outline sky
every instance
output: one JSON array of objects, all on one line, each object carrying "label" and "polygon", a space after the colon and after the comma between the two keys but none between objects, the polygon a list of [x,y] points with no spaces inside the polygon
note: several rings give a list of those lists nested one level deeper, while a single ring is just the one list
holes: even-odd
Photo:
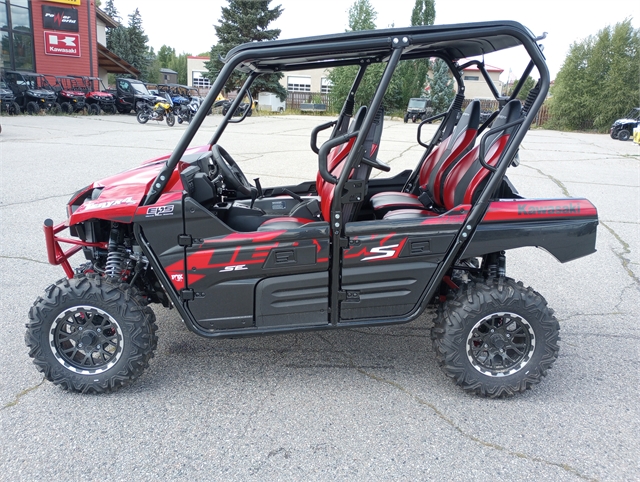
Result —
[{"label": "sky", "polygon": [[[552,80],[556,76],[572,43],[597,33],[601,29],[630,17],[635,28],[640,25],[640,2],[605,2],[601,0],[542,0],[534,1],[512,0],[436,0],[436,25],[495,20],[515,20],[526,26],[538,37],[547,31],[547,38],[542,42]],[[225,0],[183,0],[176,2],[165,0],[114,0],[114,4],[126,25],[128,15],[138,8],[142,17],[143,27],[149,38],[149,44],[157,51],[164,44],[174,48],[177,53],[188,53],[195,55],[208,51],[217,41],[214,28],[219,22],[222,7],[229,3]],[[353,2],[349,0],[272,0],[270,6],[282,5],[283,14],[268,27],[281,29],[280,39],[284,39],[343,32],[348,28],[348,9]],[[377,13],[376,27],[380,28],[409,26],[415,0],[369,0]],[[500,79],[504,82],[517,78],[527,65],[528,57],[520,47],[485,57],[486,63],[504,69]]]}]

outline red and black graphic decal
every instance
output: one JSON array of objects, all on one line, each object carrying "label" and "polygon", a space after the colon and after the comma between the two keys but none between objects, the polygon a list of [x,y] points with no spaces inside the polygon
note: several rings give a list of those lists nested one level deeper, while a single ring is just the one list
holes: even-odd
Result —
[{"label": "red and black graphic decal", "polygon": [[594,205],[585,199],[560,198],[562,199],[544,199],[534,200],[530,199],[522,200],[508,200],[491,202],[487,211],[482,222],[520,221],[545,219],[597,217],[597,211]]}]

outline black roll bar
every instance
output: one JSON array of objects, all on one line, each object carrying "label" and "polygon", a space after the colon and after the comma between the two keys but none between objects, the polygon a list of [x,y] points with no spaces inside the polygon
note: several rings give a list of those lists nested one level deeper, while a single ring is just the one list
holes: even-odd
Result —
[{"label": "black roll bar", "polygon": [[512,127],[522,124],[524,121],[524,117],[498,127],[490,129],[483,137],[480,143],[479,152],[479,161],[483,167],[494,173],[496,172],[497,168],[486,163],[485,159],[486,147],[487,142],[493,134],[504,131]]},{"label": "black roll bar", "polygon": [[314,153],[319,154],[319,150],[317,146],[317,137],[319,133],[338,124],[337,121],[331,121],[324,124],[322,124],[314,128],[311,133],[310,146]]},{"label": "black roll bar", "polygon": [[318,159],[319,172],[324,180],[332,184],[337,184],[339,180],[328,171],[328,155],[332,148],[349,141],[352,138],[358,135],[362,130],[358,130],[353,132],[331,139],[324,143],[319,150]]}]

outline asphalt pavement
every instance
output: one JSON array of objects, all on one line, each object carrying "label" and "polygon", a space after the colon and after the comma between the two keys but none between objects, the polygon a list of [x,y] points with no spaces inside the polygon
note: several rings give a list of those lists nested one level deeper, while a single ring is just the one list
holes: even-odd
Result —
[{"label": "asphalt pavement", "polygon": [[[560,356],[547,377],[531,390],[510,399],[488,400],[464,393],[439,370],[429,338],[432,317],[428,313],[407,325],[212,341],[200,338],[186,329],[176,311],[153,306],[159,324],[159,346],[148,370],[130,387],[108,395],[82,395],[66,392],[45,381],[32,364],[23,340],[28,309],[47,286],[65,275],[60,267],[48,265],[41,226],[44,219],[64,220],[66,203],[72,193],[94,181],[170,151],[185,130],[185,125],[138,124],[133,116],[59,117],[1,117],[0,152],[0,324],[0,481],[43,480],[218,480],[231,481],[312,480],[619,481],[640,480],[639,348],[640,263],[640,147],[602,135],[531,130],[521,148],[521,165],[507,174],[525,197],[586,197],[597,206],[600,218],[596,254],[563,265],[541,249],[525,248],[507,253],[507,274],[544,294],[561,325]],[[228,128],[220,142],[251,179],[260,176],[263,187],[315,179],[317,161],[309,146],[310,129],[328,119],[320,116],[255,116]],[[390,176],[416,164],[423,149],[416,144],[416,125],[387,119],[378,157],[392,165]],[[193,145],[206,143],[221,118],[212,115],[206,119]]]}]

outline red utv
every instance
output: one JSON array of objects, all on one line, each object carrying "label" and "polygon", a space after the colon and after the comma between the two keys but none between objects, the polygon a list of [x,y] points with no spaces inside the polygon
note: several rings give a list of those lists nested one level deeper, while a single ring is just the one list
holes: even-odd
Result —
[{"label": "red utv", "polygon": [[101,78],[97,77],[79,76],[71,76],[74,80],[77,90],[83,92],[87,106],[88,113],[98,115],[102,112],[109,114],[114,114],[117,112],[115,103],[116,103],[114,95],[107,88],[104,84]]},{"label": "red utv", "polygon": [[[509,249],[536,245],[564,262],[594,253],[598,220],[596,208],[584,198],[524,199],[505,175],[516,162],[518,150],[549,89],[549,73],[536,36],[516,22],[487,22],[354,32],[308,38],[243,44],[231,50],[209,93],[173,153],[80,189],[67,203],[68,220],[55,224],[50,218],[43,223],[50,263],[61,265],[68,277],[51,285],[30,309],[26,340],[35,364],[47,379],[65,389],[82,392],[107,392],[131,383],[147,367],[157,343],[153,304],[175,307],[190,331],[209,339],[409,323],[430,307],[437,309],[431,334],[439,365],[460,387],[483,396],[498,397],[525,391],[544,377],[558,356],[558,322],[541,294],[507,276],[506,259]],[[229,123],[243,121],[232,116],[253,82],[262,74],[343,65],[360,66],[338,118],[311,131],[310,144],[318,159],[318,177],[298,185],[269,187],[250,183],[231,153],[235,146],[222,147],[220,140]],[[435,57],[445,60],[458,86],[458,94],[447,112],[422,120],[417,136],[425,152],[414,169],[389,178],[370,179],[372,170],[390,171],[377,156],[385,121],[382,99],[398,62]],[[508,99],[494,92],[502,107],[481,125],[479,101],[465,102],[462,69],[456,59],[482,56],[520,45],[531,59],[523,78],[536,69],[541,79],[522,105],[515,91]],[[247,79],[207,146],[188,146],[233,71],[246,72]],[[373,98],[356,110],[356,93],[368,65],[383,62],[385,69]],[[420,136],[422,124],[441,120],[434,137],[427,143]],[[82,250],[87,263],[72,268],[69,257]],[[330,139],[318,146],[318,133],[330,129]],[[483,70],[482,61],[470,61]]]},{"label": "red utv", "polygon": [[68,76],[46,76],[53,87],[53,89],[57,94],[57,101],[60,105],[62,113],[69,114],[80,112],[84,112],[86,107],[85,97],[84,93],[80,90],[76,79]]}]

